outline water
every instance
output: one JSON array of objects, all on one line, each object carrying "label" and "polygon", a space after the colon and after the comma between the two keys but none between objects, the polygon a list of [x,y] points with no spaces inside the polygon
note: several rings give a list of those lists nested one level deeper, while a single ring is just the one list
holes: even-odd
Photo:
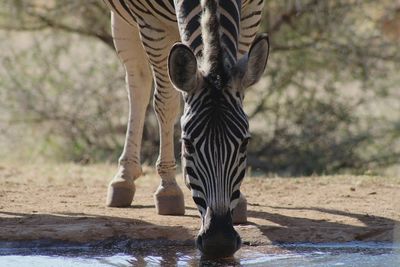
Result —
[{"label": "water", "polygon": [[16,243],[0,242],[0,267],[23,267],[27,266],[60,267],[74,266],[78,267],[113,266],[261,266],[265,267],[272,266],[286,267],[315,266],[356,266],[371,267],[375,266],[400,267],[400,244],[361,242],[314,244],[307,243],[295,244],[279,244],[255,247],[245,246],[232,259],[213,261],[202,260],[199,253],[190,245],[173,245],[169,242],[157,241],[136,242],[125,240],[123,241],[110,241],[84,245],[55,243],[50,241],[22,242]]}]

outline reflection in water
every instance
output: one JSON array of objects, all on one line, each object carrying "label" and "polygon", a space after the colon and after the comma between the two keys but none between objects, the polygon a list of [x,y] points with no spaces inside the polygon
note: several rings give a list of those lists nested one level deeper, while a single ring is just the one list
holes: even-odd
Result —
[{"label": "reflection in water", "polygon": [[0,242],[0,266],[4,267],[45,266],[75,266],[79,267],[94,266],[224,266],[327,266],[381,266],[396,267],[400,266],[400,244],[396,245],[385,243],[366,243],[306,244],[290,244],[253,247],[245,247],[235,254],[235,258],[215,261],[201,260],[200,254],[191,246],[173,246],[165,242],[155,241],[154,242],[128,243],[115,243],[110,246],[69,246],[65,245],[37,246],[30,244],[15,244]]}]

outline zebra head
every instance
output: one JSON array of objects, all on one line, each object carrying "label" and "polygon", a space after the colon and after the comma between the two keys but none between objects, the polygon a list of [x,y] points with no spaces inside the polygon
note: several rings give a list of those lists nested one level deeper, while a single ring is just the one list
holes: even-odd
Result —
[{"label": "zebra head", "polygon": [[185,182],[191,192],[202,218],[202,226],[196,241],[197,246],[206,256],[217,257],[230,256],[240,248],[241,241],[232,224],[232,212],[239,200],[241,183],[245,175],[247,146],[250,137],[248,119],[243,109],[244,90],[258,81],[261,77],[266,66],[269,50],[269,43],[267,35],[262,35],[256,38],[247,54],[238,60],[230,58],[226,53],[220,38],[216,1],[202,1],[210,4],[204,8],[202,21],[203,41],[203,55],[197,58],[189,47],[180,43],[174,45],[170,52],[168,64],[170,78],[176,89],[182,92],[185,105],[183,114],[181,118],[182,138],[182,165]]}]

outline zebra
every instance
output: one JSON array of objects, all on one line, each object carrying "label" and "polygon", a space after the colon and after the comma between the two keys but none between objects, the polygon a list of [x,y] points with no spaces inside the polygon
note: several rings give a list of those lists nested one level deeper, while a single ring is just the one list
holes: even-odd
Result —
[{"label": "zebra", "polygon": [[140,149],[146,108],[149,102],[152,84],[154,80],[154,91],[153,104],[159,126],[160,142],[159,156],[156,165],[157,172],[162,180],[154,195],[157,213],[163,215],[183,215],[185,208],[183,194],[175,179],[176,165],[173,147],[174,123],[180,111],[181,95],[184,103],[183,113],[180,120],[182,132],[182,170],[185,183],[190,190],[201,217],[201,228],[196,240],[196,245],[203,255],[211,257],[232,256],[241,247],[241,240],[232,223],[246,220],[246,201],[239,188],[245,175],[247,146],[250,138],[248,118],[243,110],[244,91],[261,78],[267,63],[269,52],[269,40],[266,34],[256,36],[262,16],[263,0],[104,0],[111,10],[112,34],[116,51],[125,68],[129,105],[129,120],[124,148],[119,161],[118,171],[109,184],[106,204],[111,207],[125,207],[131,204],[135,191],[134,181],[142,174],[140,162]]}]

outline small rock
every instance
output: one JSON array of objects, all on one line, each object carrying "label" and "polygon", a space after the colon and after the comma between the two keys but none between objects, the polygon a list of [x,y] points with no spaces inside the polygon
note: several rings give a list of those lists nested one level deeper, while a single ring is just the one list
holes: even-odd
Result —
[{"label": "small rock", "polygon": [[355,187],[351,187],[350,190],[351,191],[356,191],[356,188]]}]

